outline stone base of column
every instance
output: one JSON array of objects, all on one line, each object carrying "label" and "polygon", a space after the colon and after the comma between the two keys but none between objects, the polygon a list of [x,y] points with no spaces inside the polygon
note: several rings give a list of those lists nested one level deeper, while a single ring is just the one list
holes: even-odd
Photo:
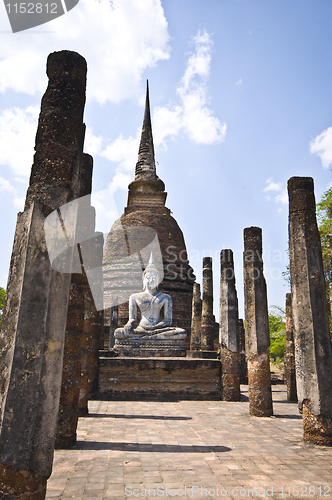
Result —
[{"label": "stone base of column", "polygon": [[76,444],[77,436],[77,426],[79,414],[79,410],[78,407],[66,407],[62,406],[59,409],[57,430],[55,444],[55,449],[66,449],[71,447]]},{"label": "stone base of column", "polygon": [[191,350],[187,350],[186,352],[186,356],[188,357],[202,359],[217,359],[218,355],[218,352],[216,351],[207,350],[195,351]]},{"label": "stone base of column", "polygon": [[22,470],[18,471],[14,468],[0,462],[0,498],[11,500],[44,500],[46,495],[46,490],[47,478],[38,475],[29,470]]},{"label": "stone base of column", "polygon": [[252,356],[247,360],[248,366],[249,405],[249,411],[251,416],[268,417],[273,415],[272,400],[270,366],[270,360],[268,351],[263,353]]},{"label": "stone base of column", "polygon": [[322,418],[318,417],[312,413],[311,408],[311,402],[307,400],[303,402],[302,416],[303,418],[303,437],[306,442],[313,444],[324,446],[332,446],[332,418],[329,423],[324,422]]},{"label": "stone base of column", "polygon": [[233,352],[224,347],[221,347],[220,360],[221,358],[222,372],[221,382],[222,390],[222,400],[227,401],[241,401],[240,382],[240,358],[239,353]]}]

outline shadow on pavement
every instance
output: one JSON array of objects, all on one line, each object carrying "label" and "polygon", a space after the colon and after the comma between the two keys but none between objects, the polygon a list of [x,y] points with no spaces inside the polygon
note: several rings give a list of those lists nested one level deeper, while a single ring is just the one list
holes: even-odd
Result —
[{"label": "shadow on pavement", "polygon": [[171,416],[164,416],[156,415],[158,416],[150,415],[140,415],[110,414],[90,413],[86,415],[85,414],[84,418],[90,417],[91,418],[111,418],[134,419],[141,419],[164,420],[191,420],[192,418],[193,417]]},{"label": "shadow on pavement", "polygon": [[205,446],[183,445],[167,445],[163,444],[137,443],[109,442],[79,441],[70,449],[75,450],[112,450],[129,451],[152,452],[181,453],[219,453],[231,451],[231,448],[224,446]]}]

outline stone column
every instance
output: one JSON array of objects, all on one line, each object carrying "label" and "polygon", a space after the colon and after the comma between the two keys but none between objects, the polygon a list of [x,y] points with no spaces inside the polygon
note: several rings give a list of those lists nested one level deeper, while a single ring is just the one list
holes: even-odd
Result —
[{"label": "stone column", "polygon": [[314,187],[312,177],[292,177],[288,182],[289,206],[289,245],[294,333],[297,387],[297,393],[299,405],[303,418],[304,440],[315,444],[332,446],[332,394],[331,390],[332,370],[332,360],[331,345],[325,287],[320,238],[316,221]]},{"label": "stone column", "polygon": [[239,327],[239,340],[240,362],[240,384],[248,384],[248,380],[247,365],[245,350],[245,330],[244,326],[243,319],[239,319],[238,321]]},{"label": "stone column", "polygon": [[190,348],[191,351],[199,351],[201,348],[201,325],[202,303],[200,285],[199,283],[194,283],[193,288],[192,311],[191,331]]},{"label": "stone column", "polygon": [[114,333],[116,329],[117,327],[118,329],[118,305],[116,305],[111,308],[110,322],[109,333],[109,349],[111,349],[114,347],[115,341]]},{"label": "stone column", "polygon": [[56,449],[63,448],[68,448],[72,446],[76,443],[76,432],[79,414],[78,409],[78,404],[81,381],[81,364],[80,360],[81,350],[81,342],[84,324],[84,296],[83,291],[86,284],[86,274],[73,273],[71,277],[69,300],[63,360],[62,380],[55,447]]},{"label": "stone column", "polygon": [[[50,54],[47,63],[48,87],[43,98],[36,137],[35,153],[24,212],[18,215],[0,338],[0,497],[24,500],[41,500],[45,498],[47,478],[51,475],[61,382],[63,350],[68,304],[70,277],[68,270],[72,262],[72,250],[68,252],[61,272],[62,264],[58,262],[57,271],[52,268],[44,228],[45,219],[52,211],[57,218],[59,235],[64,231],[60,207],[80,196],[80,184],[84,133],[83,114],[85,99],[86,73],[86,61],[76,52],[63,51]],[[75,219],[77,214],[73,209],[71,234],[75,237]],[[54,245],[62,243],[56,239]]]},{"label": "stone column", "polygon": [[213,285],[212,262],[212,257],[203,257],[203,296],[202,305],[201,328],[201,347],[202,351],[214,351],[214,347],[213,330],[214,326],[213,311]]},{"label": "stone column", "polygon": [[287,292],[286,297],[286,348],[284,362],[284,366],[285,378],[287,386],[287,397],[288,401],[297,401],[296,379],[295,358],[295,350],[293,329],[292,306],[292,294]]},{"label": "stone column", "polygon": [[[73,273],[71,277],[70,291],[64,349],[62,381],[55,447],[56,449],[63,448],[68,448],[72,446],[76,443],[76,434],[79,412],[78,402],[81,383],[81,347],[84,325],[84,293],[89,286],[84,267],[81,244],[78,244],[80,257],[81,261],[80,266],[81,273]],[[90,197],[91,191],[92,179],[93,161],[91,156],[84,154],[83,156],[81,182],[81,189],[80,193],[81,197]],[[94,209],[90,205],[90,199],[85,199],[80,202],[80,224],[86,233],[94,233],[94,224],[95,215]]]},{"label": "stone column", "polygon": [[[80,359],[81,365],[81,382],[79,396],[79,415],[82,416],[88,414],[88,400],[97,394],[98,386],[99,358],[99,350],[103,348],[102,342],[103,320],[103,312],[96,310],[95,301],[90,288],[95,291],[102,293],[102,268],[99,266],[102,258],[103,244],[103,237],[102,233],[95,233],[96,237],[89,241],[89,248],[85,248],[85,253],[87,261],[91,263],[91,268],[94,269],[94,284],[90,276],[89,285],[84,290],[84,322],[83,335],[81,341],[81,355]],[[89,273],[88,268],[85,272]]]},{"label": "stone column", "polygon": [[273,415],[272,404],[271,383],[269,349],[270,342],[269,335],[268,313],[266,283],[263,272],[262,249],[262,228],[254,227],[244,229],[244,284],[246,351],[248,370],[249,400],[249,406],[250,414],[254,416],[269,416]]},{"label": "stone column", "polygon": [[228,249],[223,249],[220,255],[220,308],[219,331],[219,340],[221,352],[222,376],[222,399],[226,401],[241,401],[240,384],[240,367],[239,344],[238,315],[238,302],[235,284],[235,278],[233,256],[232,250]]},{"label": "stone column", "polygon": [[84,416],[88,414],[88,403],[90,396],[89,365],[89,356],[92,349],[92,335],[91,326],[93,322],[93,299],[89,289],[85,287],[84,294],[84,321],[83,334],[81,340],[80,362],[81,366],[81,377],[78,406],[79,408],[79,416]]}]

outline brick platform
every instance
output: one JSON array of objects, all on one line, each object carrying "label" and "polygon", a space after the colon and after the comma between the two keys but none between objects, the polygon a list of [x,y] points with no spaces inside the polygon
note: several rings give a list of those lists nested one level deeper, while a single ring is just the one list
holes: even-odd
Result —
[{"label": "brick platform", "polygon": [[134,400],[143,399],[169,401],[181,399],[192,400],[221,400],[221,364],[219,360],[211,359],[167,358],[114,358],[100,357],[99,394],[97,398],[107,400]]}]

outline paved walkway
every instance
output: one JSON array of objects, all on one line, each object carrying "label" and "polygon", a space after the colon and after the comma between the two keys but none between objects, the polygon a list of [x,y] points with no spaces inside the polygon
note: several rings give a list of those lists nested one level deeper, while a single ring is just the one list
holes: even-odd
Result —
[{"label": "paved walkway", "polygon": [[311,498],[315,499],[332,498],[332,448],[321,447],[305,444],[302,440],[302,420],[295,404],[286,402],[285,386],[273,386],[275,416],[271,418],[249,417],[247,386],[241,386],[245,401],[236,403],[214,401],[144,402],[113,402],[93,401],[89,403],[90,415],[79,420],[77,445],[72,450],[56,450],[53,473],[48,483],[47,499],[122,500],[129,498],[185,498],[232,499],[247,498],[268,499]]}]

